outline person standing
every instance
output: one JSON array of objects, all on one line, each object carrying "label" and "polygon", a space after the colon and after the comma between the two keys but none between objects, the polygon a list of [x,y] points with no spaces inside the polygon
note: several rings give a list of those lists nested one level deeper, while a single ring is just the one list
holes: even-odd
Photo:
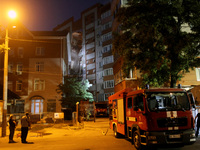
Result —
[{"label": "person standing", "polygon": [[13,139],[14,134],[17,123],[16,122],[13,118],[13,116],[11,113],[9,120],[9,128],[10,132],[9,137],[9,143],[16,143]]},{"label": "person standing", "polygon": [[198,137],[200,125],[200,109],[197,115],[196,114],[195,120],[195,122],[197,117],[197,126],[196,137]]},{"label": "person standing", "polygon": [[28,143],[26,140],[28,134],[28,130],[31,124],[30,125],[30,120],[29,113],[26,113],[25,116],[24,115],[21,119],[21,142],[24,143]]}]

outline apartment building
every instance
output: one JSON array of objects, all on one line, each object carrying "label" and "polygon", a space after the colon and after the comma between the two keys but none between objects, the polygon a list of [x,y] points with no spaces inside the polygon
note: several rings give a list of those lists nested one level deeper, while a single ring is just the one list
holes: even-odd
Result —
[{"label": "apartment building", "polygon": [[[112,42],[112,19],[110,9],[111,6],[110,3],[106,5],[97,4],[81,12],[81,18],[75,22],[73,17],[54,28],[55,31],[68,31],[67,41],[68,45],[67,47],[68,57],[68,69],[69,69],[68,73],[71,74],[76,73],[74,74],[82,75],[83,79],[87,79],[90,83],[91,87],[90,86],[89,90],[93,95],[95,101],[106,101],[108,96],[114,94],[114,85],[112,65],[113,65],[113,57],[111,52]],[[74,42],[76,46],[77,41],[82,42],[81,47],[78,51],[74,58],[73,57],[74,50],[73,46]],[[70,71],[73,66],[72,64],[76,64],[80,71],[78,72],[72,72]],[[73,62],[74,59],[77,59],[76,63]]]},{"label": "apartment building", "polygon": [[[12,91],[16,94],[20,96],[20,99],[16,99],[8,100],[8,113],[18,113],[29,112],[33,114],[39,114],[49,112],[61,112],[61,105],[59,100],[62,96],[56,92],[56,90],[58,85],[63,82],[63,75],[67,74],[66,69],[66,62],[67,56],[65,51],[66,47],[66,32],[45,31],[45,32],[40,31],[36,31],[32,32],[27,29],[21,24],[19,23],[15,29],[11,28],[8,29],[9,33],[9,43],[8,70],[8,89]],[[0,69],[1,83],[3,83],[3,53],[1,53]],[[4,43],[4,32],[1,33],[3,39],[0,39],[0,44]]]}]

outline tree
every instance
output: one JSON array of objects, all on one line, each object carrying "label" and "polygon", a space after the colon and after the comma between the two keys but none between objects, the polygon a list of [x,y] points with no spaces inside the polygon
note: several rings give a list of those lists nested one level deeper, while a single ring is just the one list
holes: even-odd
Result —
[{"label": "tree", "polygon": [[181,79],[185,73],[197,66],[198,66],[200,61],[198,57],[200,53],[199,49],[200,45],[200,2],[197,0],[130,0],[126,6],[119,9],[117,17],[120,24],[121,33],[114,33],[113,50],[114,54],[118,54],[122,57],[124,61],[122,69],[126,77],[128,74],[130,69],[135,67],[140,70],[143,85],[148,83],[154,86],[159,86],[169,84],[173,88],[176,84],[177,80]]},{"label": "tree", "polygon": [[5,44],[1,44],[3,45],[0,45],[0,52],[2,52],[5,48]]},{"label": "tree", "polygon": [[87,80],[81,80],[79,77],[75,76],[65,76],[64,79],[64,83],[59,84],[58,87],[57,92],[62,94],[61,103],[62,107],[67,108],[72,108],[74,111],[76,107],[76,102],[80,102],[80,100],[86,100],[93,101],[93,95],[89,92],[87,92],[87,91],[89,87],[89,81]]}]

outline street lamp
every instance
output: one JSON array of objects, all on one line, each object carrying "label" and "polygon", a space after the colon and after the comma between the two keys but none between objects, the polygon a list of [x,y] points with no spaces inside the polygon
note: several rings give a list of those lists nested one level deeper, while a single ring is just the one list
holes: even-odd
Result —
[{"label": "street lamp", "polygon": [[[8,33],[8,27],[7,25],[6,30],[5,42],[4,51],[4,71],[3,86],[3,109],[2,124],[2,137],[5,137],[6,135],[7,118],[6,120],[7,117],[7,94],[8,86],[7,88],[8,78],[8,51],[9,49],[8,44],[9,40]],[[9,17],[13,19],[16,18],[16,14],[13,10],[8,12]]]}]

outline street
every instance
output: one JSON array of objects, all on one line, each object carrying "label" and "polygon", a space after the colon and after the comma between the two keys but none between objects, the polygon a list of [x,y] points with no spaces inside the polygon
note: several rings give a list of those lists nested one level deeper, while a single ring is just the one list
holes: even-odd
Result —
[{"label": "street", "polygon": [[[43,132],[43,135],[37,133],[32,131],[29,132],[27,139],[28,142],[33,142],[33,144],[22,144],[20,140],[22,138],[14,136],[14,140],[18,143],[14,143],[8,144],[8,136],[0,138],[0,150],[9,150],[13,149],[18,150],[40,150],[38,149],[47,150],[57,150],[55,149],[64,150],[120,150],[122,149],[127,150],[135,150],[134,146],[132,145],[130,141],[124,138],[118,138],[118,139],[113,136],[113,131],[109,129],[108,118],[97,118],[96,122],[90,121],[88,122],[84,122],[84,127],[78,127],[70,126],[63,124],[56,124],[53,126],[48,128],[44,128],[41,132]],[[180,146],[174,147],[176,146],[165,146],[157,148],[159,150],[186,150],[190,149],[195,150],[199,149],[200,145],[200,137],[197,142],[192,145]],[[21,132],[20,131],[16,131],[16,134]],[[10,133],[7,131],[7,135]]]}]

